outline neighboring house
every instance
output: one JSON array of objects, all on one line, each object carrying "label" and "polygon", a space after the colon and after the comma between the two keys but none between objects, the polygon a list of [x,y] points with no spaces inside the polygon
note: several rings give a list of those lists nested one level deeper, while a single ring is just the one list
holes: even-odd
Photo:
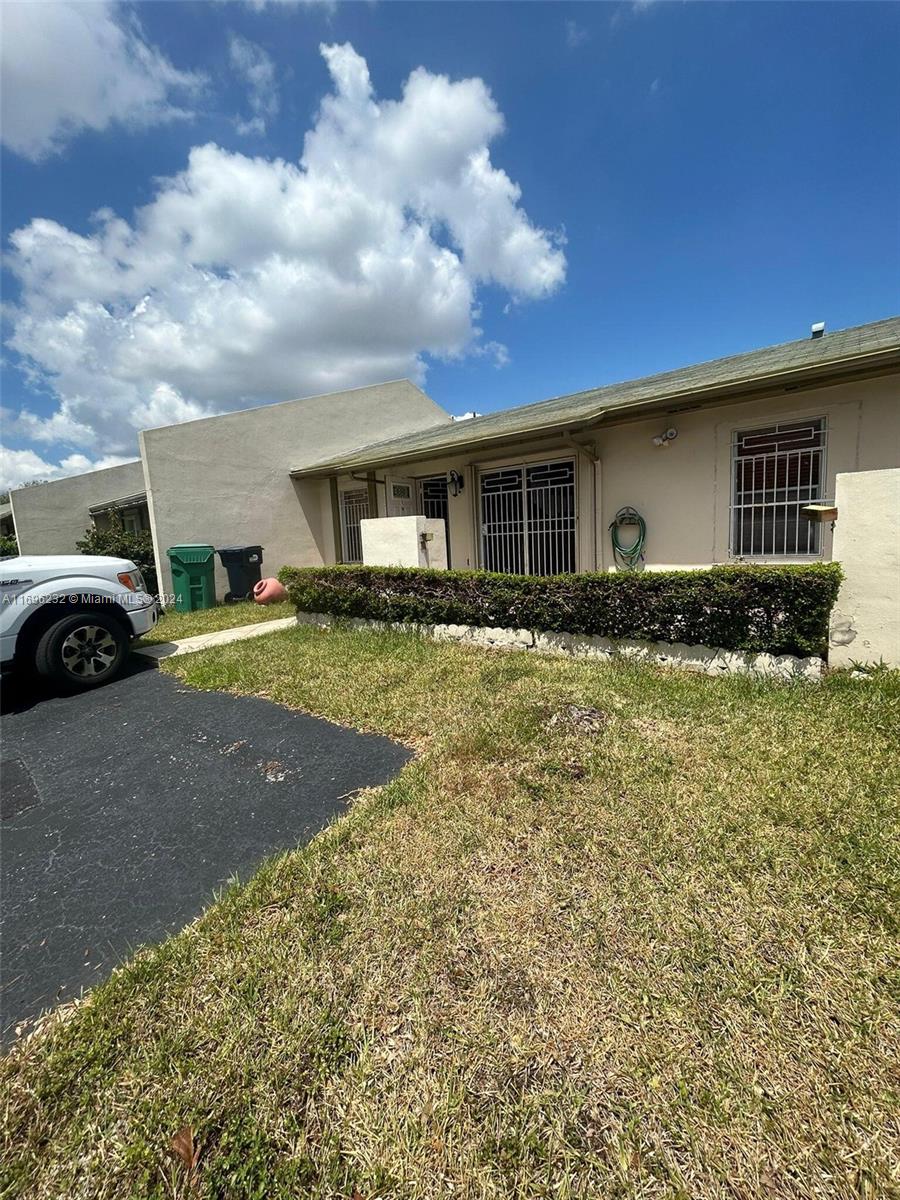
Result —
[{"label": "neighboring house", "polygon": [[91,505],[88,511],[94,526],[99,529],[107,528],[110,524],[113,516],[117,517],[125,531],[131,533],[149,532],[151,530],[146,492],[142,491],[131,495],[117,498],[110,502],[101,502]]},{"label": "neighboring house", "polygon": [[[161,591],[172,591],[166,550],[177,543],[208,543],[216,546],[262,544],[266,570],[277,571],[284,563],[321,562],[334,557],[330,539],[329,484],[293,482],[289,471],[300,464],[344,451],[380,436],[396,436],[450,422],[452,418],[411,382],[403,380],[244,410],[140,433],[141,461],[21,489],[11,495],[22,553],[70,553],[91,523],[101,528],[116,510],[126,529],[152,531]],[[220,598],[227,589],[227,579],[217,559],[217,591]]]},{"label": "neighboring house", "polygon": [[291,474],[298,486],[328,480],[333,534],[321,550],[324,561],[359,561],[361,550],[359,523],[365,517],[417,513],[446,519],[451,566],[538,574],[610,569],[616,566],[608,527],[620,510],[631,507],[646,521],[645,566],[656,569],[706,566],[730,561],[789,562],[831,558],[831,524],[810,521],[802,511],[808,504],[834,500],[836,474],[900,467],[900,317],[643,378],[439,426],[305,463],[297,461]]},{"label": "neighboring house", "polygon": [[[209,543],[216,547],[260,544],[264,549],[264,573],[273,574],[286,564],[333,562],[328,482],[292,480],[290,469],[337,454],[379,437],[407,435],[417,430],[450,425],[451,417],[410,381],[402,380],[240,411],[143,432],[140,441],[161,591],[172,591],[166,548],[178,543]],[[219,598],[227,592],[227,577],[216,558],[216,587]]]},{"label": "neighboring house", "polygon": [[0,536],[5,537],[15,537],[15,526],[12,511],[12,506],[10,502],[5,502],[0,505]]},{"label": "neighboring house", "polygon": [[122,465],[22,488],[10,493],[20,552],[31,554],[60,554],[76,552],[76,543],[92,525],[103,527],[111,510],[120,510],[127,528],[149,528],[142,462],[138,460]]}]

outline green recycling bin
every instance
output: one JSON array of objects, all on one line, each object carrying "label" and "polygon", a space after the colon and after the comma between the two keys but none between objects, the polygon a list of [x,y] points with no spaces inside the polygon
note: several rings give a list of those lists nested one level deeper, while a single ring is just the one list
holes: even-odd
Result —
[{"label": "green recycling bin", "polygon": [[170,562],[175,600],[175,611],[186,612],[215,607],[216,602],[214,547],[203,544],[185,544],[170,547],[167,552]]}]

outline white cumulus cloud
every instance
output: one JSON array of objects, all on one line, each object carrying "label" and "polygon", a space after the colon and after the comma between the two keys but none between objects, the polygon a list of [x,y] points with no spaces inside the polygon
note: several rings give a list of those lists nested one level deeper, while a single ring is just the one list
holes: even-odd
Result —
[{"label": "white cumulus cloud", "polygon": [[187,115],[179,103],[204,82],[198,74],[177,70],[159,50],[147,42],[136,19],[110,0],[5,0],[0,9],[0,78],[2,82],[2,140],[9,149],[36,162],[62,149],[69,140],[85,129],[104,130],[114,121],[133,127],[154,124]]},{"label": "white cumulus cloud", "polygon": [[503,346],[482,343],[476,296],[480,284],[500,285],[515,302],[549,297],[563,282],[566,264],[561,242],[528,220],[518,186],[490,160],[490,144],[503,129],[503,117],[481,79],[454,81],[418,67],[409,77],[398,100],[376,99],[365,60],[348,44],[321,47],[333,82],[308,133],[300,162],[248,157],[211,144],[195,147],[182,173],[158,182],[155,198],[128,221],[105,209],[96,214],[93,232],[77,233],[52,220],[36,219],[12,234],[8,264],[22,285],[19,303],[12,308],[10,345],[35,386],[54,392],[58,408],[49,418],[24,411],[15,420],[13,433],[34,445],[64,445],[79,451],[134,454],[137,430],[230,409],[405,376],[423,380],[427,354],[445,358],[486,351],[500,364],[506,358]]},{"label": "white cumulus cloud", "polygon": [[134,459],[127,456],[108,455],[95,459],[76,453],[66,456],[58,463],[49,462],[33,450],[14,450],[0,447],[0,491],[12,490],[34,481],[47,481],[119,465]]},{"label": "white cumulus cloud", "polygon": [[277,115],[280,105],[276,82],[276,73],[274,61],[262,47],[239,35],[231,34],[229,40],[229,52],[231,64],[235,72],[247,85],[249,107],[253,115],[248,119],[237,119],[236,124],[239,133],[265,133],[267,121]]}]

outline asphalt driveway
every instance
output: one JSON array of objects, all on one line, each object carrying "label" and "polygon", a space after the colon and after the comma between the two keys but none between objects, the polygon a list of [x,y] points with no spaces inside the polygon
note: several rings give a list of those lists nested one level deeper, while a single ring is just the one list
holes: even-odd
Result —
[{"label": "asphalt driveway", "polygon": [[13,682],[4,687],[2,825],[2,1038],[8,1043],[17,1024],[105,979],[117,963],[139,945],[159,940],[196,917],[222,885],[235,878],[246,879],[266,856],[302,844],[345,807],[349,792],[388,781],[409,758],[409,751],[386,738],[360,734],[258,699],[195,691],[135,658],[129,674],[102,689],[68,698],[29,694]]}]

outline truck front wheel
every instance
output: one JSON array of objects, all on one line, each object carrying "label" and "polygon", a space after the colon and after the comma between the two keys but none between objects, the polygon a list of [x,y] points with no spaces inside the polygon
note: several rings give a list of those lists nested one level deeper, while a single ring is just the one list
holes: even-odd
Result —
[{"label": "truck front wheel", "polygon": [[117,675],[125,660],[129,640],[118,621],[101,613],[86,612],[65,617],[46,630],[38,642],[35,653],[35,667],[39,675],[69,690],[92,688],[108,682]]}]

